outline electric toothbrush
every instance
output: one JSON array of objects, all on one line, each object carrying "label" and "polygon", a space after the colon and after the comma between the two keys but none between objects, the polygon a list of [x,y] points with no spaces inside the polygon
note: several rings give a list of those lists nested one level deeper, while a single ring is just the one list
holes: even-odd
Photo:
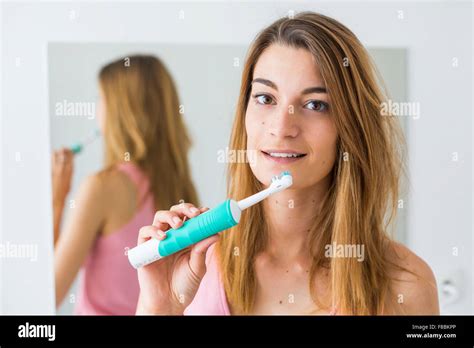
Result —
[{"label": "electric toothbrush", "polygon": [[87,146],[95,141],[100,135],[100,130],[96,129],[95,130],[91,132],[81,141],[74,144],[70,147],[70,149],[75,155],[80,153]]},{"label": "electric toothbrush", "polygon": [[134,268],[142,267],[181,250],[204,239],[236,225],[240,220],[242,211],[258,203],[272,194],[279,192],[291,186],[293,182],[290,172],[284,171],[278,176],[274,176],[269,187],[251,196],[237,202],[231,199],[228,199],[216,207],[188,220],[185,221],[182,226],[176,229],[171,229],[167,231],[165,240],[158,240],[153,238],[127,251],[129,261]]}]

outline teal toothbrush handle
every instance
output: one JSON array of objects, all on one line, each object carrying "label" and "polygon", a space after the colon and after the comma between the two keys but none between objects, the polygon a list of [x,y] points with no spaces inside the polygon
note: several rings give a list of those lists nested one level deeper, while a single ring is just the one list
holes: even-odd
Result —
[{"label": "teal toothbrush handle", "polygon": [[236,219],[233,215],[231,204],[232,200],[227,200],[218,206],[184,222],[180,228],[167,231],[167,237],[159,243],[159,254],[163,257],[174,253],[226,229],[230,228],[238,223],[238,218]]},{"label": "teal toothbrush handle", "polygon": [[184,222],[180,228],[167,230],[166,239],[160,240],[153,238],[141,244],[127,252],[129,260],[133,267],[138,268],[158,260],[163,257],[170,255],[213,235],[219,232],[235,226],[240,220],[241,211],[236,201],[230,199],[225,201],[218,206]]}]

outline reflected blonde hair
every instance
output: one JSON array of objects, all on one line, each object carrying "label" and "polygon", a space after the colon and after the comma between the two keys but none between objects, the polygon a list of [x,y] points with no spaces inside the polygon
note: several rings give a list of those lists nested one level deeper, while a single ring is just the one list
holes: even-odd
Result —
[{"label": "reflected blonde hair", "polygon": [[[316,61],[331,101],[331,114],[338,132],[337,149],[338,157],[330,174],[331,182],[330,187],[319,207],[308,236],[312,261],[310,275],[309,290],[315,303],[322,309],[336,304],[339,314],[381,314],[384,310],[384,305],[390,292],[389,266],[398,267],[388,259],[387,252],[390,244],[387,232],[396,215],[399,191],[399,180],[404,171],[404,139],[397,120],[391,115],[381,116],[380,107],[387,97],[376,69],[366,49],[350,30],[334,19],[316,13],[306,12],[290,18],[279,19],[259,33],[249,50],[243,72],[239,98],[229,146],[233,149],[245,150],[247,142],[245,127],[245,117],[255,66],[263,51],[271,45],[276,44],[308,50]],[[257,254],[265,250],[268,228],[261,203],[245,211],[239,224],[223,234],[217,245],[219,263],[228,300],[235,314],[245,314],[252,311],[257,289],[254,265]],[[229,163],[228,168],[228,196],[238,200],[255,193],[263,188],[252,172],[248,163]],[[325,246],[333,243],[365,245],[365,260],[361,263],[355,258],[329,258],[325,256]],[[324,269],[328,271],[328,296],[316,296],[315,281],[317,272]],[[348,155],[348,161],[344,161],[344,154]]]},{"label": "reflected blonde hair", "polygon": [[180,200],[198,205],[198,198],[191,177],[187,157],[191,144],[183,119],[179,111],[180,105],[175,85],[169,72],[157,57],[145,55],[135,55],[119,59],[103,67],[99,74],[99,82],[103,92],[106,106],[104,139],[105,143],[105,164],[107,169],[111,169],[116,164],[125,160],[129,160],[137,164],[148,176],[150,184],[150,191],[153,195],[156,210],[167,209],[173,205],[178,204]]}]

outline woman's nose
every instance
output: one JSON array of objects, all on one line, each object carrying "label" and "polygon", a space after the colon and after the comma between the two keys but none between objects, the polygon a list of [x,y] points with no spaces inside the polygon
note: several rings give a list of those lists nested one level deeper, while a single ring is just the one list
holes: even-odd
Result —
[{"label": "woman's nose", "polygon": [[275,116],[271,118],[270,126],[269,130],[271,135],[282,138],[287,137],[295,137],[298,135],[299,131],[298,119],[294,109],[294,106],[290,104],[286,105],[277,110]]}]

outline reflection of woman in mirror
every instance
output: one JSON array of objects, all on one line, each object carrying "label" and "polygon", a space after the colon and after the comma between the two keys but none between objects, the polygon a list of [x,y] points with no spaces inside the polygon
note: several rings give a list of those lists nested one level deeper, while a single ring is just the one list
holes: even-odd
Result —
[{"label": "reflection of woman in mirror", "polygon": [[174,83],[168,71],[157,58],[150,56],[132,56],[114,62],[102,68],[99,75],[100,104],[97,110],[101,131],[104,137],[105,159],[105,168],[84,180],[74,200],[74,206],[66,225],[59,234],[62,213],[71,182],[73,154],[64,148],[53,155],[53,174],[56,301],[58,307],[63,300],[78,272],[82,266],[82,276],[76,302],[75,312],[79,314],[135,314],[139,291],[136,271],[129,265],[125,250],[135,245],[139,228],[153,220],[155,211],[185,201],[197,202],[197,196],[191,179],[187,161],[187,153],[190,143],[179,109],[179,101]]},{"label": "reflection of woman in mirror", "polygon": [[[335,20],[315,13],[303,13],[291,18],[282,18],[262,31],[250,48],[244,68],[239,100],[230,141],[230,149],[252,151],[257,155],[255,165],[247,163],[229,163],[228,196],[238,201],[269,185],[271,177],[287,169],[293,174],[293,186],[246,210],[237,226],[198,243],[190,250],[166,257],[138,270],[141,293],[136,313],[206,314],[435,314],[439,312],[435,279],[429,266],[411,251],[388,237],[387,217],[394,217],[397,209],[399,184],[404,160],[403,139],[393,116],[382,116],[379,109],[386,97],[377,83],[377,75],[366,50],[352,32]],[[165,239],[162,235],[168,228],[180,226],[173,219],[199,215],[190,211],[192,204],[157,212],[152,225],[140,229],[139,245],[151,237]]]}]

